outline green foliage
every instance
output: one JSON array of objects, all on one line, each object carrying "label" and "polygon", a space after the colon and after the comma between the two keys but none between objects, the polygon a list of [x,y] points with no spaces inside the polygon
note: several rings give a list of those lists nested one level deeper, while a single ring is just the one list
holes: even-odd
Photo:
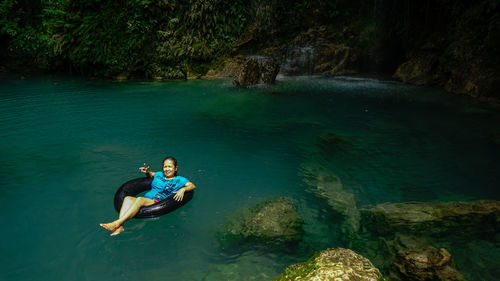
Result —
[{"label": "green foliage", "polygon": [[[63,69],[89,75],[108,76],[118,75],[173,78],[184,78],[189,73],[204,74],[210,62],[230,52],[238,40],[265,45],[273,40],[287,42],[299,33],[312,27],[325,26],[333,30],[358,22],[361,41],[396,42],[394,46],[381,45],[379,50],[387,50],[387,56],[395,56],[394,50],[403,49],[407,50],[429,40],[429,35],[455,37],[464,33],[471,24],[462,20],[462,14],[472,5],[465,1],[442,0],[439,4],[427,0],[424,5],[417,1],[402,1],[390,0],[374,1],[348,0],[268,1],[246,0],[54,0],[46,1],[22,0],[2,0],[0,6],[0,49],[5,51],[0,54],[1,63],[17,63],[48,69]],[[489,43],[492,49],[497,45],[500,21],[500,0],[482,0],[485,13],[484,19],[488,21]],[[456,24],[452,30],[443,23]]]},{"label": "green foliage", "polygon": [[171,1],[157,0],[59,0],[38,2],[37,10],[33,11],[31,3],[23,2],[22,6],[15,0],[7,0],[0,3],[0,36],[7,39],[9,52],[8,56],[13,60],[23,58],[37,62],[45,61],[55,66],[69,66],[74,70],[84,74],[111,76],[120,74],[143,75],[148,77],[159,76],[174,78],[186,77],[188,64],[201,65],[230,50],[232,44],[244,31],[249,18],[248,1],[210,0]]},{"label": "green foliage", "polygon": [[292,34],[310,27],[325,25],[330,25],[335,23],[341,13],[338,1],[317,0],[305,1],[293,1],[279,0],[275,2],[273,13],[273,19],[280,28],[282,32]]}]

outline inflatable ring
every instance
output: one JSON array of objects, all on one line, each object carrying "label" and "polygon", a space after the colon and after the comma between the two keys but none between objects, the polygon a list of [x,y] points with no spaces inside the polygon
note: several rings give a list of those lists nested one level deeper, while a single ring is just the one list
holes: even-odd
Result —
[{"label": "inflatable ring", "polygon": [[[182,201],[177,201],[173,199],[174,194],[173,194],[164,200],[149,206],[142,207],[139,211],[134,218],[151,218],[163,215],[171,212],[182,206],[186,203],[191,200],[194,194],[194,191],[186,191]],[[125,183],[119,188],[115,194],[114,201],[114,206],[117,212],[121,212],[120,211],[123,201],[126,196],[131,196],[136,197],[140,193],[151,189],[152,178],[145,177],[131,180]]]}]

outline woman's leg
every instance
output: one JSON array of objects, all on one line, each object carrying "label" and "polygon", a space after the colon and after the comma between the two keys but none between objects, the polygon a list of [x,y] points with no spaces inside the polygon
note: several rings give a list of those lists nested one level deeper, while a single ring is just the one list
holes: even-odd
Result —
[{"label": "woman's leg", "polygon": [[130,196],[126,196],[122,204],[119,215],[119,218],[123,217],[123,215],[130,207],[135,201],[138,198]]},{"label": "woman's leg", "polygon": [[[112,236],[116,235],[123,231],[123,224],[128,220],[134,217],[139,211],[142,206],[149,206],[155,203],[152,199],[140,197],[135,198],[133,197],[125,197],[128,198],[127,202],[125,200],[120,211],[120,215],[118,219],[110,223],[100,224],[103,228],[114,232],[110,235]],[[127,203],[128,207],[124,204]]]},{"label": "woman's leg", "polygon": [[120,225],[122,225],[128,220],[134,217],[139,211],[141,207],[145,206],[149,206],[155,204],[154,200],[147,198],[142,197],[138,197],[132,204],[123,214],[119,219],[114,222],[116,222]]},{"label": "woman's leg", "polygon": [[[119,215],[119,218],[122,218],[126,212],[131,206],[135,201],[138,198],[130,196],[126,196],[122,204]],[[121,225],[110,235],[113,236],[114,236],[119,234],[124,231],[124,229],[123,225]]]}]

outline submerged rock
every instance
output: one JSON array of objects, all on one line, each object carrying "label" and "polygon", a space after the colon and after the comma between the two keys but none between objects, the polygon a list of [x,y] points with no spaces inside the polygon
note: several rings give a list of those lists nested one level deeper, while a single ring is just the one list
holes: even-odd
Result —
[{"label": "submerged rock", "polygon": [[231,262],[226,261],[222,263],[215,263],[205,270],[205,276],[201,278],[193,278],[187,280],[217,281],[233,280],[242,281],[253,281],[272,280],[275,274],[273,269],[280,265],[279,260],[272,257],[253,255],[243,255]]},{"label": "submerged rock", "polygon": [[302,226],[303,222],[300,218],[292,203],[291,199],[283,197],[278,197],[276,199],[262,203],[250,209],[244,209],[239,213],[228,219],[228,228],[223,231],[222,236],[225,239],[248,239],[260,241],[267,243],[297,242],[301,240],[303,233]]},{"label": "submerged rock", "polygon": [[329,155],[334,155],[337,153],[341,152],[345,152],[353,149],[353,145],[342,137],[333,133],[326,133],[321,135],[320,134],[318,144],[322,151],[322,153]]},{"label": "submerged rock", "polygon": [[397,253],[395,261],[391,269],[390,277],[394,280],[407,280],[411,281],[426,280],[464,280],[463,276],[458,271],[455,264],[452,259],[451,254],[444,248],[437,249],[417,238],[405,236],[399,236],[396,240]]},{"label": "submerged rock", "polygon": [[309,191],[318,197],[326,200],[329,206],[337,213],[344,217],[344,222],[341,228],[344,233],[350,234],[358,231],[359,229],[360,213],[356,205],[354,194],[345,190],[340,178],[331,172],[313,164],[310,165],[304,164],[301,171],[304,182],[305,182],[311,187]]},{"label": "submerged rock", "polygon": [[476,201],[474,202],[450,202],[428,203],[388,203],[380,204],[369,210],[362,210],[362,223],[365,228],[372,232],[383,235],[397,233],[395,232],[432,236],[438,237],[445,236],[460,236],[466,238],[471,235],[478,234],[497,233],[500,229],[500,201]]},{"label": "submerged rock", "polygon": [[290,266],[280,275],[274,281],[297,280],[301,280],[305,281],[310,280],[320,281],[327,280],[363,280],[370,281],[383,280],[382,274],[368,259],[348,249],[338,248],[336,249],[328,249],[315,253],[308,261]]}]

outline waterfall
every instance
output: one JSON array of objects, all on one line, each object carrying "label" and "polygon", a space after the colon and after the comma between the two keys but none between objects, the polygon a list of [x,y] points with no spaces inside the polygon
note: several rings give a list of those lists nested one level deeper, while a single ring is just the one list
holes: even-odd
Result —
[{"label": "waterfall", "polygon": [[316,47],[310,46],[290,46],[287,51],[284,59],[282,63],[281,68],[280,75],[314,75],[314,70],[316,55]]}]

